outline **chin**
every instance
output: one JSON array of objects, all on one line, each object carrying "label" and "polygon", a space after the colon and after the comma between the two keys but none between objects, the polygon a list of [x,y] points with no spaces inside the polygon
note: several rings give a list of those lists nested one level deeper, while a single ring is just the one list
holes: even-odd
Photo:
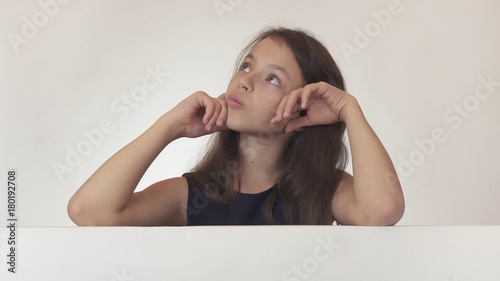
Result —
[{"label": "chin", "polygon": [[227,128],[234,131],[238,131],[237,128],[238,128],[237,124],[234,123],[236,122],[232,122],[233,119],[232,118],[228,118],[226,122],[226,124]]},{"label": "chin", "polygon": [[226,126],[231,130],[238,132],[246,131],[250,125],[248,121],[242,120],[241,116],[230,114],[229,114],[226,122]]},{"label": "chin", "polygon": [[226,125],[229,129],[237,132],[258,135],[265,136],[271,134],[279,134],[283,133],[285,123],[281,122],[277,124],[270,124],[271,117],[267,122],[262,120],[262,124],[250,124],[249,122],[236,117],[228,117],[227,122],[226,120]]}]

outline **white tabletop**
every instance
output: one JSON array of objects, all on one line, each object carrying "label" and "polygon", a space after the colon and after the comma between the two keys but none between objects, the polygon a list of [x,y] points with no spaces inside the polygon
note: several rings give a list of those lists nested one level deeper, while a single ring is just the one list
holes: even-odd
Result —
[{"label": "white tabletop", "polygon": [[[100,280],[104,281],[157,280],[376,280],[454,281],[500,280],[500,226],[432,226],[361,227],[339,226],[216,226],[209,227],[21,227],[16,229],[16,274],[8,272],[9,265],[3,262],[1,267],[0,280]],[[2,256],[7,260],[9,228],[1,228],[0,233]]]}]

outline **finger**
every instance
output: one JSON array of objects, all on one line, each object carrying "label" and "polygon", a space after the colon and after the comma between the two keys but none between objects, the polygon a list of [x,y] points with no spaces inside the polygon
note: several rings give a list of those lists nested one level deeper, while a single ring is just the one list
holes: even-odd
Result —
[{"label": "finger", "polygon": [[202,98],[202,101],[201,106],[205,108],[205,112],[204,116],[202,120],[206,126],[212,117],[215,110],[215,106],[214,102],[209,99],[207,100],[206,98]]},{"label": "finger", "polygon": [[285,133],[287,133],[298,130],[301,128],[311,125],[309,120],[308,120],[307,116],[303,116],[291,120],[287,123],[284,129]]},{"label": "finger", "polygon": [[227,118],[227,105],[225,101],[217,101],[219,102],[221,106],[221,110],[216,123],[219,127],[224,125]]},{"label": "finger", "polygon": [[212,101],[213,105],[214,103],[214,110],[212,116],[207,124],[207,130],[211,130],[213,126],[214,125],[215,125],[222,109],[222,107],[217,101],[213,100]]},{"label": "finger", "polygon": [[284,96],[280,102],[276,110],[275,115],[271,121],[272,124],[277,123],[282,121],[283,120],[283,116],[284,108],[286,104],[288,97],[289,96]]},{"label": "finger", "polygon": [[228,128],[226,123],[224,122],[221,123],[223,124],[219,126],[218,124],[217,127],[216,126],[215,131],[220,131],[229,130],[229,128]]},{"label": "finger", "polygon": [[321,82],[318,83],[315,83],[309,84],[304,87],[305,89],[301,99],[301,108],[302,110],[307,108],[310,104],[309,103],[310,99],[314,99],[318,97],[322,92],[326,90],[321,88],[327,83]]},{"label": "finger", "polygon": [[301,89],[297,89],[291,92],[288,98],[284,107],[284,110],[283,117],[286,118],[290,117],[293,112],[294,106],[294,105],[298,104],[298,102],[301,98],[304,88],[299,88]]},{"label": "finger", "polygon": [[[291,111],[290,112],[289,116],[287,118],[283,118],[283,120],[288,119],[290,119],[297,118],[299,115],[300,106],[298,102],[297,102],[292,105],[293,106]],[[294,116],[295,115],[297,116]]]},{"label": "finger", "polygon": [[309,102],[311,95],[316,89],[316,85],[314,84],[309,84],[304,87],[304,91],[301,100],[300,108],[303,110],[307,108],[309,106]]},{"label": "finger", "polygon": [[226,93],[221,94],[219,97],[216,98],[219,100],[224,100],[225,102]]}]

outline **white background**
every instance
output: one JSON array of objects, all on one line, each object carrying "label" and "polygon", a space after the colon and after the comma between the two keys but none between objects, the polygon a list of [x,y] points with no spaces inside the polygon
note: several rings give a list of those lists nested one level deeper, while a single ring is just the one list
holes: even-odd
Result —
[{"label": "white background", "polygon": [[[212,1],[86,1],[52,2],[50,16],[40,4],[52,1],[1,1],[0,6],[0,91],[2,106],[0,112],[0,180],[6,186],[8,169],[15,168],[18,172],[18,202],[17,215],[21,226],[74,226],[66,214],[67,202],[84,181],[109,157],[144,131],[158,118],[184,98],[200,89],[216,97],[225,91],[237,54],[254,34],[270,24],[305,28],[315,33],[325,43],[345,75],[347,91],[358,99],[367,118],[389,152],[399,173],[406,199],[406,212],[399,225],[500,224],[499,190],[500,122],[500,85],[493,87],[489,95],[480,100],[473,95],[481,77],[500,82],[499,2],[493,0],[473,1],[388,0],[366,1]],[[195,163],[208,138],[177,140],[163,151],[141,181],[138,191],[161,179],[179,176]],[[113,104],[125,105],[120,99],[142,83],[149,66],[170,74],[126,115],[111,108]],[[87,141],[82,131],[95,131],[103,120],[110,120],[113,130],[103,136],[79,162],[69,167],[67,159],[68,151]],[[417,143],[431,138],[434,130],[442,131],[442,141],[422,152]],[[374,19],[395,2],[390,18],[380,24]],[[53,167],[55,162],[72,169],[58,177]],[[6,214],[6,188],[0,196],[0,212]],[[348,44],[359,51],[349,56],[341,47]],[[466,102],[463,117],[453,109]],[[362,43],[359,32],[371,33]],[[23,43],[12,39],[24,37]]]}]

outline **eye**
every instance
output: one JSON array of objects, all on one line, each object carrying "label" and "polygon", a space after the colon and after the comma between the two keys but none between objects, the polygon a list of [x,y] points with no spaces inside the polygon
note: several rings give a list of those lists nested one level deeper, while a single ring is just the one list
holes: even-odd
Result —
[{"label": "eye", "polygon": [[245,72],[249,72],[250,71],[250,67],[248,63],[243,63],[240,68],[240,70],[241,70]]},{"label": "eye", "polygon": [[280,82],[278,78],[274,75],[270,75],[266,80],[272,84],[277,85],[275,86],[280,86]]}]

